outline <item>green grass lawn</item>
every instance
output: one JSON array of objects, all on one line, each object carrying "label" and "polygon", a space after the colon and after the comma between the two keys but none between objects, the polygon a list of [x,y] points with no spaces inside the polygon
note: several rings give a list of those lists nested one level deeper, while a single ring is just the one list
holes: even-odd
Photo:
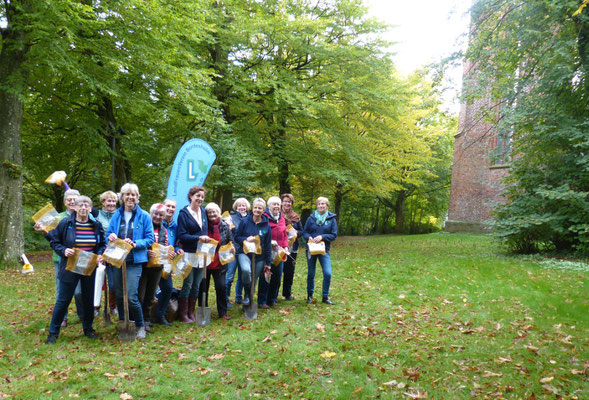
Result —
[{"label": "green grass lawn", "polygon": [[[283,301],[254,321],[245,320],[238,308],[231,310],[232,321],[220,321],[214,309],[212,326],[202,328],[175,323],[171,328],[156,326],[145,342],[119,343],[114,327],[105,327],[101,318],[94,323],[101,340],[92,342],[81,335],[81,325],[70,306],[70,323],[54,346],[44,345],[54,299],[55,283],[51,263],[36,263],[33,276],[3,270],[0,285],[0,397],[25,399],[98,398],[127,399],[252,398],[339,399],[362,398],[404,399],[419,398],[440,399],[501,398],[524,399],[589,399],[589,270],[586,264],[507,256],[500,254],[489,237],[479,235],[433,234],[414,236],[385,236],[366,238],[339,238],[332,250],[333,276],[331,294],[337,305],[305,304],[306,266],[303,253],[297,267],[293,302]],[[319,267],[316,282],[319,294],[322,276]]]}]

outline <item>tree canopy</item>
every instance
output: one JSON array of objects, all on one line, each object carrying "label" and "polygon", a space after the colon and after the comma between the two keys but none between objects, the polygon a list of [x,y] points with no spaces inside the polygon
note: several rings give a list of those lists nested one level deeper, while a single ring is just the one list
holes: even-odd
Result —
[{"label": "tree canopy", "polygon": [[[2,136],[22,152],[22,160],[5,156],[0,183],[9,183],[0,199],[23,190],[26,213],[50,200],[60,210],[62,189],[41,183],[55,170],[66,170],[69,184],[95,199],[104,190],[117,189],[129,180],[139,184],[144,201],[162,201],[173,158],[184,141],[198,136],[211,144],[218,156],[206,184],[211,191],[210,200],[218,200],[226,210],[235,194],[250,196],[292,192],[298,200],[296,207],[310,209],[317,195],[333,196],[338,213],[345,198],[354,201],[364,196],[382,199],[385,209],[402,190],[405,200],[438,179],[436,197],[447,196],[449,141],[453,120],[439,110],[439,99],[423,74],[405,78],[398,75],[379,35],[385,26],[367,16],[362,0],[313,1],[305,0],[146,1],[106,2],[64,0],[31,2],[15,0],[0,5],[0,18],[6,21],[2,34],[0,73],[0,109],[17,110],[0,116]],[[423,210],[418,223],[442,217],[446,209],[416,202],[414,206]],[[0,210],[0,217],[7,218],[21,208],[19,197]],[[14,222],[14,231],[0,232],[0,238],[8,238],[23,225],[22,217]],[[23,250],[18,246],[5,261]],[[402,213],[404,209],[394,206],[393,212]]]}]

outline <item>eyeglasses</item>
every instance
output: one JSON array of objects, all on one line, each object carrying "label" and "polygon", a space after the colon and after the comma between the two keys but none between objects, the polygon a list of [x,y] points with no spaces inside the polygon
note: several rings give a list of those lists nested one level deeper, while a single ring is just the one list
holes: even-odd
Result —
[{"label": "eyeglasses", "polygon": [[77,207],[82,208],[88,208],[88,209],[92,207],[89,204],[85,203],[80,203],[82,204],[78,204]]}]

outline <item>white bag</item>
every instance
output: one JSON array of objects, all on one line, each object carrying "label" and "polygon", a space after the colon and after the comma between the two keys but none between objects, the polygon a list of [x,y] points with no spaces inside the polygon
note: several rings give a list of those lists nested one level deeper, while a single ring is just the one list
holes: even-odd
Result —
[{"label": "white bag", "polygon": [[99,263],[99,264],[96,270],[95,284],[94,295],[94,307],[100,307],[101,303],[102,292],[102,288],[104,283],[106,272],[106,267],[103,263]]}]

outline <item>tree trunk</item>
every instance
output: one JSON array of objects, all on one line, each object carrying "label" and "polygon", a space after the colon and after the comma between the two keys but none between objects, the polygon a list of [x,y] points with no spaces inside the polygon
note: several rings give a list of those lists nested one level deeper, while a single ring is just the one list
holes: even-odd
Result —
[{"label": "tree trunk", "polygon": [[394,210],[395,214],[395,233],[403,233],[404,219],[403,208],[406,197],[406,191],[400,191],[395,202]]},{"label": "tree trunk", "polygon": [[22,184],[21,125],[24,112],[24,107],[21,99],[26,83],[26,78],[23,74],[21,67],[28,49],[27,42],[24,32],[11,28],[10,23],[12,17],[17,10],[9,3],[5,5],[9,26],[2,30],[2,48],[0,56],[0,222],[0,267],[17,268],[19,264],[19,256],[24,253],[24,242],[22,200]]},{"label": "tree trunk", "polygon": [[281,128],[279,132],[280,142],[282,146],[282,151],[276,153],[277,159],[279,178],[279,194],[291,193],[291,187],[289,181],[289,168],[288,161],[284,155],[284,151],[286,136],[285,128]]},{"label": "tree trunk", "polygon": [[131,168],[126,155],[122,146],[122,138],[126,133],[121,127],[117,128],[116,119],[114,113],[114,108],[111,100],[107,97],[103,97],[102,103],[97,112],[98,115],[102,118],[104,125],[101,133],[112,153],[113,158],[111,167],[112,175],[111,189],[116,192],[126,183],[131,181]]}]

